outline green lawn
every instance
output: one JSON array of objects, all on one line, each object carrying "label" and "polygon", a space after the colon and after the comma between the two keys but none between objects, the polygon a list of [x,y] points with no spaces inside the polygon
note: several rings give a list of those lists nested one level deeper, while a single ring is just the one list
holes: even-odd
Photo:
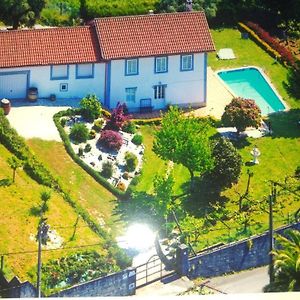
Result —
[{"label": "green lawn", "polygon": [[[0,253],[14,253],[18,252],[33,251],[32,253],[20,254],[11,254],[4,257],[5,265],[5,274],[9,276],[16,275],[22,280],[29,280],[33,282],[36,273],[37,253],[37,245],[35,241],[30,239],[30,236],[35,236],[37,231],[38,217],[33,214],[32,209],[40,203],[40,192],[46,188],[38,184],[33,180],[22,170],[17,170],[16,179],[15,183],[7,187],[0,187],[0,204],[2,211],[0,221]],[[71,240],[73,233],[77,215],[72,207],[68,205],[65,201],[59,194],[52,192],[49,204],[49,210],[46,214],[48,224],[64,239],[63,247],[72,247],[81,245],[100,244],[96,247],[91,247],[104,254],[102,245],[103,241],[100,237],[93,232],[81,218],[79,220],[74,240]],[[12,177],[12,171],[6,162],[7,158],[12,156],[10,152],[0,144],[0,180]],[[52,258],[57,258],[74,252],[74,249],[48,252],[43,252],[42,257],[44,262]]]},{"label": "green lawn", "polygon": [[233,60],[218,60],[216,54],[217,53],[210,53],[208,57],[208,65],[214,70],[247,66],[257,66],[262,68],[276,88],[279,93],[289,106],[295,108],[300,108],[300,99],[297,100],[292,96],[288,94],[285,85],[288,81],[288,69],[275,61],[276,60],[263,50],[250,39],[241,39],[241,35],[239,31],[235,29],[220,29],[216,30],[211,30],[212,35],[215,45],[217,51],[222,48],[232,48],[237,58]]}]

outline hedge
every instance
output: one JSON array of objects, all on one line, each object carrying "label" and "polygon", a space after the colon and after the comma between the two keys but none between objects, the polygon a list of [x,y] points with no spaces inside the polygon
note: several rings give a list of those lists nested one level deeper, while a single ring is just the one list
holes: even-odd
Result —
[{"label": "hedge", "polygon": [[[91,217],[78,203],[71,198],[69,194],[62,189],[58,181],[53,176],[49,170],[33,155],[23,138],[18,135],[17,131],[10,126],[9,122],[5,116],[3,109],[0,109],[0,142],[12,153],[17,157],[25,162],[24,169],[29,176],[41,184],[49,187],[59,192],[67,203],[74,209],[76,213],[82,217],[82,218],[95,233],[104,238],[106,244],[111,243],[112,237],[95,221]],[[71,146],[66,134],[59,122],[59,118],[56,118],[56,127],[58,122],[60,126],[58,126],[61,136],[64,136],[65,140],[65,145],[69,145],[69,149]],[[64,111],[64,116],[70,116],[79,112],[78,110],[69,110]],[[123,251],[115,245],[118,249],[117,252]],[[115,260],[120,260],[117,256]]]},{"label": "hedge", "polygon": [[111,192],[116,196],[122,198],[126,198],[127,194],[126,193],[121,191],[113,186],[102,176],[99,173],[82,161],[74,151],[71,145],[69,138],[64,129],[61,125],[60,120],[60,118],[66,116],[70,116],[70,114],[67,114],[66,111],[61,111],[57,113],[53,116],[53,118],[54,122],[58,130],[67,152],[76,163],[80,166],[99,183],[109,190]]}]

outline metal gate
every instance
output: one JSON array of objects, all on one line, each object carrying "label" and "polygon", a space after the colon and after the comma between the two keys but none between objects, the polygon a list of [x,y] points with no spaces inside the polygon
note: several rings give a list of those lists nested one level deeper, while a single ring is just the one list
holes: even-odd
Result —
[{"label": "metal gate", "polygon": [[136,267],[136,288],[140,288],[154,282],[162,279],[175,273],[174,269],[169,271],[165,270],[165,266],[161,261],[158,255],[153,255],[147,262],[147,263],[140,265]]}]

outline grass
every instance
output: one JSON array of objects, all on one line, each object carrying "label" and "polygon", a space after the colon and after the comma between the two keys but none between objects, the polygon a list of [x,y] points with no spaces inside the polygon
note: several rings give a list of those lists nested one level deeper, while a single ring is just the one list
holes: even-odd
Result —
[{"label": "grass", "polygon": [[239,31],[235,29],[226,29],[211,30],[212,35],[217,51],[222,48],[232,48],[236,56],[236,59],[230,60],[218,60],[216,54],[217,53],[210,53],[208,57],[208,65],[214,70],[247,66],[257,66],[263,69],[279,93],[291,108],[300,108],[300,98],[298,100],[288,93],[284,85],[288,83],[288,79],[289,69],[283,66],[257,45],[251,39],[242,39]]},{"label": "grass", "polygon": [[70,158],[65,149],[62,143],[53,141],[46,141],[39,139],[32,139],[27,141],[32,150],[37,154],[39,158],[52,173],[56,174],[63,188],[68,191],[73,198],[96,220],[98,220],[100,224],[105,224],[109,227],[113,228],[115,233],[118,226],[118,217],[113,215],[113,211],[115,206],[116,197],[98,183]]},{"label": "grass", "polygon": [[[34,215],[33,210],[40,202],[40,194],[45,188],[34,181],[21,170],[17,170],[16,179],[15,183],[6,187],[0,187],[0,205],[3,209],[0,221],[0,253],[17,253],[15,254],[5,255],[5,273],[10,278],[15,274],[22,280],[29,280],[34,282],[35,278],[37,258],[37,244],[34,239],[37,231],[38,217]],[[49,211],[46,213],[47,221],[51,228],[56,230],[57,234],[62,237],[64,241],[63,246],[68,248],[83,245],[98,244],[98,246],[90,247],[105,255],[102,245],[104,241],[89,228],[81,218],[79,220],[74,239],[72,238],[77,215],[74,211],[59,194],[52,192],[49,204]],[[0,143],[0,179],[12,178],[12,171],[5,160],[12,155]],[[75,252],[76,249],[43,252],[42,257],[44,263],[50,259],[57,258]],[[28,250],[30,253],[23,253]],[[33,236],[33,240],[29,239]]]}]

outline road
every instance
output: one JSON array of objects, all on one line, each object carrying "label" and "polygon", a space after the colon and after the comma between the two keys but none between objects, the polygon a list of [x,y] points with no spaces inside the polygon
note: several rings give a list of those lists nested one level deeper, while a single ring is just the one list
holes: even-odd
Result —
[{"label": "road", "polygon": [[230,293],[228,294],[237,293],[259,293],[263,292],[263,287],[269,283],[268,267],[261,267],[251,270],[237,273],[220,277],[217,277],[207,280],[208,281],[207,285],[216,289],[224,293]]}]

